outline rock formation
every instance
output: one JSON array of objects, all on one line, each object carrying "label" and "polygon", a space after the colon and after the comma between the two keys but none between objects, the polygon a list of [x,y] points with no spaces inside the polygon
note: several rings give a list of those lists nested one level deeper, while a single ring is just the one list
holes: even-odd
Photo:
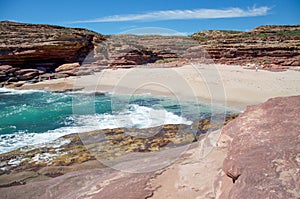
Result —
[{"label": "rock formation", "polygon": [[93,50],[95,42],[101,42],[106,39],[104,36],[86,29],[74,28],[69,28],[57,26],[46,25],[26,24],[5,21],[0,23],[0,65],[11,65],[15,67],[26,68],[31,68],[40,66],[53,71],[58,66],[65,63],[82,62],[88,53]]},{"label": "rock formation", "polygon": [[189,53],[188,49],[199,46],[197,42],[192,39],[187,37],[173,36],[145,35],[114,35],[108,37],[106,41],[95,47],[94,59],[95,63],[104,67],[110,66],[113,67],[134,67],[140,65],[152,63],[151,67],[161,64],[161,66],[166,63],[173,62],[173,68],[177,64],[179,66],[189,59]]},{"label": "rock formation", "polygon": [[[219,137],[217,132],[199,138],[200,143],[194,142],[189,149],[182,154],[173,165],[157,171],[137,174],[124,172],[108,168],[96,159],[95,155],[103,160],[112,158],[113,164],[125,168],[140,166],[145,162],[149,161],[149,155],[158,150],[164,154],[151,163],[160,163],[165,161],[168,154],[173,154],[178,150],[182,152],[184,145],[195,141],[189,131],[190,127],[183,125],[166,125],[159,127],[139,130],[140,137],[133,136],[137,129],[110,129],[86,133],[79,136],[75,134],[65,136],[45,146],[38,148],[27,148],[0,155],[0,193],[3,198],[30,197],[63,197],[67,198],[82,197],[117,197],[146,198],[152,196],[156,198],[171,196],[188,196],[208,198],[299,198],[300,164],[299,158],[300,144],[299,135],[300,123],[299,118],[300,96],[272,98],[264,103],[250,107],[235,119],[236,115],[227,118],[226,123],[228,123],[221,131],[221,138],[216,142]],[[218,127],[212,124],[207,120],[202,120],[192,125],[197,126],[199,133]],[[128,152],[140,154],[134,158],[127,156]],[[211,146],[211,151],[207,151],[205,142]],[[115,161],[123,158],[127,157],[126,161]],[[154,136],[143,137],[145,133]]]},{"label": "rock formation", "polygon": [[[106,68],[124,67],[128,68],[148,64],[148,67],[173,67],[180,66],[190,61],[195,61],[203,63],[212,63],[237,64],[248,65],[252,67],[256,65],[262,68],[274,70],[284,70],[294,66],[300,66],[300,26],[261,26],[248,32],[226,31],[204,31],[196,33],[189,37],[179,36],[139,35],[117,35],[105,36],[85,29],[60,27],[61,26],[25,24],[5,21],[0,23],[0,85],[20,86],[27,81],[33,83],[47,79],[78,75],[88,75]],[[81,66],[68,70],[60,70],[62,64],[77,64]]]},{"label": "rock formation", "polygon": [[200,45],[204,47],[215,62],[225,64],[240,64],[245,65],[250,63],[255,64],[263,68],[274,70],[282,70],[294,66],[300,66],[300,25],[294,26],[260,26],[248,32],[230,31],[220,31],[216,30],[199,32],[190,36],[198,41]]},{"label": "rock formation", "polygon": [[[169,63],[173,62],[169,67],[182,65],[185,61],[185,54],[188,54],[186,50],[191,47],[198,46],[197,42],[190,38],[186,37],[141,36],[129,35],[105,36],[85,29],[75,28],[69,28],[57,26],[46,25],[26,24],[5,21],[0,23],[0,83],[5,84],[11,84],[12,87],[21,86],[25,81],[33,83],[46,79],[66,77],[72,75],[85,75],[100,71],[101,69],[111,67],[133,67],[144,64],[154,63],[158,66],[164,66]],[[76,67],[69,70],[60,70],[67,64],[75,65],[73,64],[80,63],[80,67]],[[23,70],[19,72],[16,71]]]},{"label": "rock formation", "polygon": [[[95,42],[100,43],[106,39],[106,37],[97,33],[85,29],[75,28],[69,28],[57,26],[45,25],[25,24],[5,21],[0,23],[0,66],[0,83],[10,84],[19,81],[19,83],[14,85],[22,85],[21,81],[37,82],[44,79],[43,74],[48,73],[53,73],[57,67],[63,64],[77,62],[81,63],[90,52],[93,51]],[[77,75],[73,70],[71,75]]]},{"label": "rock formation", "polygon": [[[119,165],[125,169],[143,165],[143,161],[146,165],[153,154],[159,157],[154,159],[156,164],[160,164],[165,161],[167,156],[172,156],[178,154],[175,159],[185,152],[185,148],[194,143],[194,136],[193,129],[202,133],[211,129],[221,128],[222,124],[217,124],[211,125],[209,120],[205,119],[195,123],[191,126],[185,125],[166,125],[144,129],[128,129],[124,128],[108,129],[79,134],[72,134],[64,136],[48,144],[40,146],[30,146],[0,155],[0,193],[3,198],[34,197],[48,197],[52,194],[51,198],[55,198],[59,197],[70,198],[81,194],[85,196],[92,190],[91,195],[96,197],[107,198],[114,196],[113,198],[122,198],[126,197],[135,198],[142,198],[150,196],[153,192],[153,188],[149,187],[148,182],[158,174],[152,171],[135,174],[119,171],[108,167],[107,160],[112,161],[112,166]],[[236,113],[227,117],[225,122],[234,118]],[[63,186],[66,190],[60,191]],[[80,180],[80,184],[74,183]],[[130,155],[134,154],[133,159]]]},{"label": "rock formation", "polygon": [[227,176],[232,179],[232,184],[226,188],[221,198],[300,198],[300,170],[300,161],[299,157],[300,147],[300,96],[293,96],[284,98],[282,97],[271,99],[264,103],[250,107],[236,119],[223,128],[222,133],[222,137],[226,136],[229,143],[228,153],[223,163],[223,170]]},{"label": "rock formation", "polygon": [[[212,198],[223,199],[256,198],[299,198],[300,163],[299,159],[300,145],[300,141],[299,137],[300,127],[299,115],[300,111],[300,96],[293,97],[277,98],[271,99],[264,103],[250,107],[237,118],[227,124],[221,131],[214,131],[201,140],[197,146],[188,150],[182,158],[174,164],[164,169],[162,173],[149,182],[155,189],[151,198],[155,199],[164,198]],[[201,121],[200,124],[209,123],[206,121]]]}]

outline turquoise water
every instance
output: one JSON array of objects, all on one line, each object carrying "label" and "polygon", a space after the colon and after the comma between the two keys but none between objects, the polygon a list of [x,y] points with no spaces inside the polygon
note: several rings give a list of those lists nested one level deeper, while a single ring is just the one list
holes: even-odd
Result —
[{"label": "turquoise water", "polygon": [[[198,102],[179,102],[174,99],[153,97],[149,95],[141,95],[133,96],[104,94],[84,92],[54,93],[42,91],[34,91],[30,90],[24,91],[19,91],[1,88],[0,91],[0,154],[23,146],[48,142],[64,135],[72,133],[77,133],[100,129],[121,127],[138,128],[145,128],[167,124],[189,124],[202,118],[207,118],[212,115],[212,106]],[[213,114],[218,115],[224,113],[224,108],[220,107],[219,108],[213,107]]]}]

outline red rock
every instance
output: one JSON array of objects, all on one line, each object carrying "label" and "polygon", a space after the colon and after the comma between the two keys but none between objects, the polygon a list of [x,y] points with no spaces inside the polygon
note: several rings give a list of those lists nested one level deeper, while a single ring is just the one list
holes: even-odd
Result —
[{"label": "red rock", "polygon": [[120,55],[113,55],[117,57],[113,59],[110,62],[109,66],[136,65],[140,65],[149,63],[153,63],[157,60],[160,59],[164,59],[171,56],[174,57],[179,57],[171,53],[161,52],[155,52],[151,50],[147,50],[139,49],[137,50],[131,50],[124,54],[125,53],[120,53]]},{"label": "red rock", "polygon": [[223,170],[234,182],[227,196],[222,195],[223,198],[300,198],[300,169],[300,136],[300,96],[292,96],[294,97],[277,98],[271,99],[264,103],[257,105],[248,107],[246,111],[222,129],[222,135],[229,136],[231,141],[229,147],[227,156],[223,163]]},{"label": "red rock", "polygon": [[3,72],[7,71],[13,67],[9,65],[0,65],[0,71],[5,71]]},{"label": "red rock", "polygon": [[68,71],[74,69],[81,66],[80,65],[77,61],[77,63],[73,63],[65,64],[61,65],[55,69],[55,72]]},{"label": "red rock", "polygon": [[17,76],[17,79],[20,80],[24,81],[25,80],[30,80],[37,76],[38,76],[39,73],[36,71],[34,72],[28,72],[24,74],[20,75]]},{"label": "red rock", "polygon": [[23,75],[27,73],[32,73],[30,72],[38,73],[38,70],[34,69],[22,69],[18,70],[14,72],[16,76],[17,75]]},{"label": "red rock", "polygon": [[25,66],[32,65],[32,67],[43,66],[46,64],[53,70],[59,64],[79,61],[79,62],[83,61],[85,57],[94,47],[94,43],[103,41],[106,37],[89,30],[77,28],[75,29],[57,26],[17,23],[5,21],[0,22],[0,64],[10,64],[14,66],[24,67]]},{"label": "red rock", "polygon": [[[299,64],[300,56],[300,37],[299,32],[300,28],[299,24],[294,26],[261,26],[247,32],[229,31],[221,31],[215,30],[207,31],[203,31],[193,34],[191,37],[198,41],[201,46],[206,49],[211,58],[217,63],[237,64],[242,65],[248,62],[253,62],[267,64],[274,64],[273,66],[278,67],[282,65],[291,66]],[[272,70],[272,65],[267,68]],[[286,71],[286,68],[282,69]]]},{"label": "red rock", "polygon": [[300,59],[298,60],[293,61],[290,65],[293,66],[300,66]]},{"label": "red rock", "polygon": [[72,69],[74,70],[68,70],[59,72],[58,74],[65,74],[71,76],[76,76],[76,70]]},{"label": "red rock", "polygon": [[131,199],[138,198],[146,198],[151,196],[153,190],[148,188],[147,183],[154,174],[150,173],[135,174],[127,173],[123,173],[119,171],[108,168],[106,169],[94,169],[72,172],[65,174],[65,175],[50,179],[18,186],[4,188],[0,188],[1,198],[13,199],[14,198],[80,198],[112,198],[116,199],[131,198]]}]

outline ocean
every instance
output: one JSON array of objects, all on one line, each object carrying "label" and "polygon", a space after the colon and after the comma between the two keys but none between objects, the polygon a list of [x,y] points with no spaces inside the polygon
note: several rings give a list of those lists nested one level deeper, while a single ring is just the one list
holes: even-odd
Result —
[{"label": "ocean", "polygon": [[154,97],[148,94],[140,95],[117,95],[108,93],[88,92],[83,92],[79,91],[75,92],[58,93],[35,90],[17,90],[0,88],[0,153],[5,153],[24,146],[41,144],[49,142],[67,134],[85,132],[101,129],[115,128],[119,127],[136,128],[146,128],[168,124],[191,124],[195,121],[213,116],[221,116],[225,113],[236,112],[227,108],[203,103],[199,101],[195,102],[187,101],[180,102],[173,98],[161,97]]}]

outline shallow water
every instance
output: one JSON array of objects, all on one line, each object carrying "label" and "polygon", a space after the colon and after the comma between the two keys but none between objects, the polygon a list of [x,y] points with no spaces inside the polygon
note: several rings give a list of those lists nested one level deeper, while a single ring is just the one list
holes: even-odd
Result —
[{"label": "shallow water", "polygon": [[92,92],[81,92],[55,93],[43,91],[31,90],[19,91],[2,88],[0,90],[0,153],[6,152],[28,145],[33,145],[48,142],[67,134],[84,132],[99,129],[122,127],[135,128],[145,128],[167,124],[189,124],[202,118],[207,118],[213,115],[223,115],[225,107],[215,107],[199,102],[181,102],[168,98],[160,98],[147,95],[137,95],[133,96],[123,95],[112,95],[108,93],[101,95],[96,95]]}]

